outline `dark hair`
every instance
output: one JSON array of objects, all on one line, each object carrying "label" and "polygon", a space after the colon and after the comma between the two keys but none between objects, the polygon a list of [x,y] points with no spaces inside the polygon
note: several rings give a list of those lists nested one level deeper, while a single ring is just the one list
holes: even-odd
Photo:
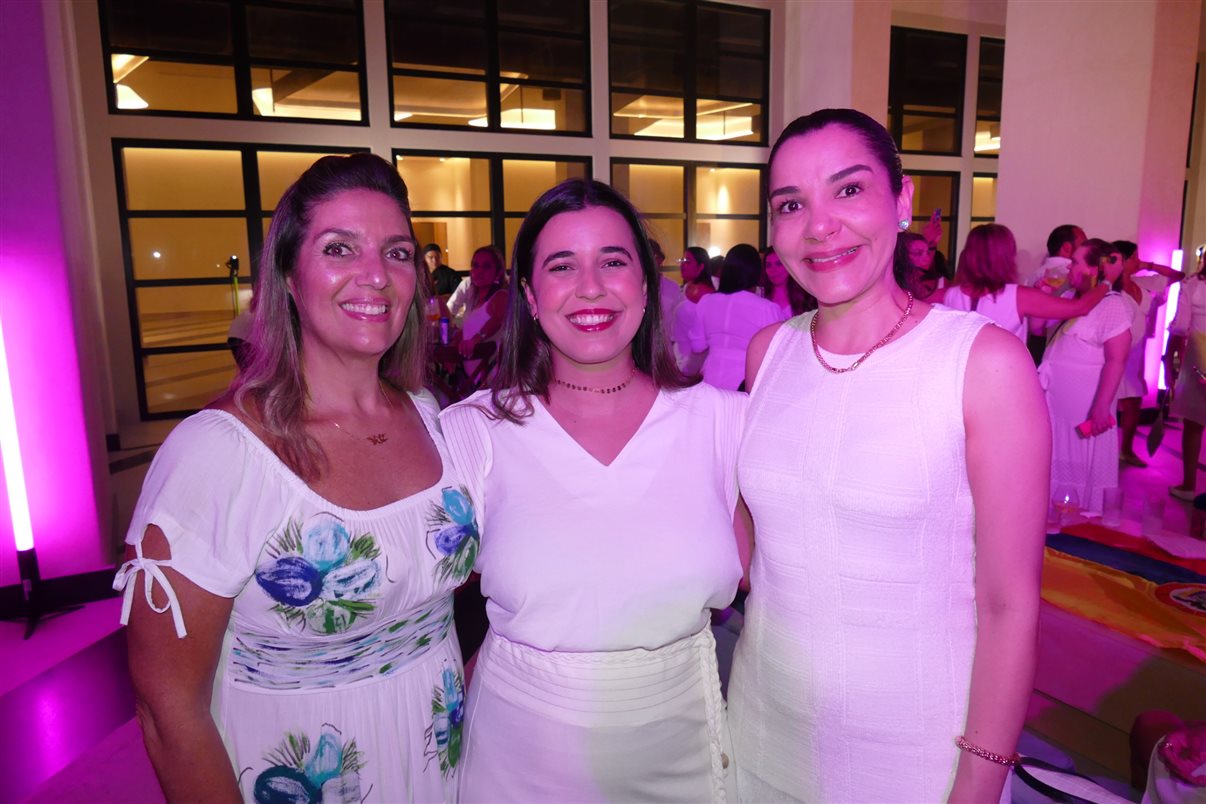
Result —
[{"label": "dark hair", "polygon": [[[801,287],[789,273],[785,285],[787,290],[788,298],[793,316],[818,308],[817,299]],[[773,302],[774,286],[766,270],[766,263],[775,252],[774,247],[768,247],[762,254],[762,272],[759,285],[763,292],[763,297]]]},{"label": "dark hair", "polygon": [[[1112,243],[1098,238],[1089,238],[1081,246],[1086,249],[1084,259],[1086,264],[1097,269],[1097,281],[1102,281],[1105,277],[1103,262],[1112,255],[1118,255],[1121,259],[1121,253]],[[1121,283],[1121,275],[1113,286],[1114,291],[1120,289]]]},{"label": "dark hair", "polygon": [[[236,408],[263,427],[269,446],[297,475],[309,481],[321,476],[327,467],[326,456],[320,445],[303,429],[307,392],[301,361],[301,329],[297,310],[286,284],[295,269],[298,252],[307,232],[314,207],[338,194],[349,190],[367,190],[384,194],[396,203],[413,235],[407,187],[395,168],[383,159],[367,152],[343,156],[326,156],[316,161],[284,192],[275,210],[263,250],[255,284],[249,366],[235,377],[230,388]],[[427,297],[426,284],[418,278],[401,336],[382,356],[377,367],[380,379],[396,388],[417,392],[422,386],[425,373],[428,332],[423,317]],[[427,272],[416,266],[418,277]]]},{"label": "dark hair", "polygon": [[762,261],[757,249],[752,245],[741,243],[732,247],[725,255],[720,280],[719,293],[730,294],[751,289],[757,286],[762,272]]},{"label": "dark hair", "polygon": [[624,196],[607,184],[593,180],[572,178],[553,187],[538,198],[524,218],[514,241],[508,314],[502,329],[498,368],[491,385],[494,416],[518,423],[531,413],[531,395],[547,400],[549,384],[552,380],[551,344],[537,321],[533,319],[523,288],[532,282],[536,241],[544,227],[557,215],[598,207],[612,210],[623,218],[632,232],[646,288],[646,305],[643,318],[631,345],[636,369],[647,374],[658,388],[681,388],[694,384],[678,368],[663,329],[659,276],[645,227],[638,212]]},{"label": "dark hair", "polygon": [[1049,256],[1056,256],[1064,244],[1075,244],[1077,231],[1084,233],[1082,228],[1073,224],[1065,224],[1056,227],[1051,232],[1047,240],[1047,251]]},{"label": "dark hair", "polygon": [[438,244],[434,243],[429,243],[422,249],[422,253],[424,256],[428,253],[435,252],[440,254],[442,259],[443,249]]},{"label": "dark hair", "polygon": [[711,259],[707,252],[704,248],[697,246],[692,246],[685,249],[685,254],[690,254],[700,267],[699,272],[691,284],[697,284],[706,285],[712,287],[710,276],[710,271],[709,264]]},{"label": "dark hair", "polygon": [[823,109],[797,118],[785,127],[772,148],[768,161],[768,169],[772,166],[780,149],[787,141],[822,129],[831,125],[840,125],[859,135],[888,175],[890,185],[894,195],[899,196],[903,187],[903,170],[899,154],[893,138],[882,125],[867,115],[854,109],[840,108],[836,109]]},{"label": "dark hair", "polygon": [[1137,244],[1133,242],[1124,240],[1115,240],[1112,244],[1122,255],[1124,259],[1129,259],[1137,253]]}]

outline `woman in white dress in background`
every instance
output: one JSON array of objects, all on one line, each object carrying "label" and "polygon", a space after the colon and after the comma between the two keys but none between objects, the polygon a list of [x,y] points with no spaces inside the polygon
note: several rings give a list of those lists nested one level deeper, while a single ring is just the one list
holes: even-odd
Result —
[{"label": "woman in white dress in background", "polygon": [[1183,284],[1174,321],[1170,328],[1169,352],[1179,351],[1183,357],[1169,414],[1182,419],[1182,458],[1183,472],[1182,483],[1169,489],[1171,494],[1181,500],[1192,501],[1197,494],[1196,479],[1206,417],[1206,276],[1203,271],[1206,256],[1205,252],[1199,256],[1196,269],[1191,278]]},{"label": "woman in white dress in background", "polygon": [[739,460],[740,489],[754,519],[756,537],[745,623],[737,649],[728,693],[740,798],[746,801],[997,801],[1003,791],[1032,687],[1046,505],[1049,431],[1032,360],[1020,341],[977,315],[929,306],[901,290],[892,273],[897,232],[909,225],[912,192],[889,134],[874,120],[854,110],[823,110],[790,123],[771,151],[769,181],[773,245],[794,278],[819,300],[820,309],[758,333],[749,350],[750,413]]},{"label": "woman in white dress in background", "polygon": [[[1130,346],[1134,306],[1112,291],[1085,316],[1065,322],[1052,336],[1039,371],[1050,414],[1052,433],[1051,489],[1074,488],[1081,508],[1090,513],[1101,514],[1104,489],[1117,487],[1119,447],[1114,418],[1115,403]],[[1094,237],[1075,250],[1069,268],[1069,281],[1079,297],[1091,293],[1097,283],[1112,286],[1122,273],[1122,255],[1109,243]]]},{"label": "woman in white dress in background", "polygon": [[737,498],[735,465],[746,397],[689,381],[678,371],[662,329],[658,274],[637,212],[606,184],[575,179],[554,187],[536,201],[517,234],[513,261],[512,298],[494,387],[445,410],[441,421],[452,452],[479,506],[484,539],[478,565],[491,628],[477,656],[466,722],[466,757],[459,791],[463,802],[540,801],[725,801],[731,772],[710,611],[728,606],[743,571],[732,524]]}]

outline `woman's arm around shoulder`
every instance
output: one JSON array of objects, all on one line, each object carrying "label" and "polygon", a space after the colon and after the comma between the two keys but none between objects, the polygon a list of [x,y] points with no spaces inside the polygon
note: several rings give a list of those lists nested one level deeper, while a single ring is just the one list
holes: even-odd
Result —
[{"label": "woman's arm around shoulder", "polygon": [[[997,754],[1010,755],[1014,752],[1032,689],[1035,661],[1041,572],[1050,469],[1051,437],[1048,412],[1030,354],[1016,337],[993,325],[981,328],[972,346],[964,380],[963,410],[966,435],[966,460],[975,513],[975,587],[977,630],[965,739]],[[1008,768],[961,751],[950,801],[996,801],[1008,777]]]},{"label": "woman's arm around shoulder", "polygon": [[755,381],[767,352],[774,337],[784,322],[780,321],[770,325],[760,330],[753,336],[747,349],[746,361],[745,386],[747,392],[752,391]]},{"label": "woman's arm around shoulder", "polygon": [[1109,291],[1109,286],[1105,283],[1100,283],[1089,292],[1078,298],[1066,298],[1050,295],[1034,288],[1019,285],[1017,289],[1017,306],[1019,316],[1055,320],[1065,320],[1088,314],[1097,304],[1103,300]]}]

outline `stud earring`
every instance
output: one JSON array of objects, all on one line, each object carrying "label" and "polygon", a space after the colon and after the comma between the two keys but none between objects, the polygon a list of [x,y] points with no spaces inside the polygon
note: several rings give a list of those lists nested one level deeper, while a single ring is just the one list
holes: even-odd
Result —
[{"label": "stud earring", "polygon": [[910,224],[910,221],[906,219],[901,219],[898,223],[899,227],[902,232],[908,229]]}]

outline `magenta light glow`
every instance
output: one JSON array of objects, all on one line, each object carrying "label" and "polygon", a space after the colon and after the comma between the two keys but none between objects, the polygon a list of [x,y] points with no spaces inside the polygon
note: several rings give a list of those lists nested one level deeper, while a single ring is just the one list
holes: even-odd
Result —
[{"label": "magenta light glow", "polygon": [[[1172,324],[1172,318],[1176,313],[1179,297],[1180,283],[1172,283],[1169,287],[1166,306],[1166,316],[1165,325],[1162,329],[1161,348],[1160,353],[1162,357],[1167,351],[1167,343],[1169,336],[1168,325]],[[1183,262],[1183,250],[1177,249],[1171,252],[1170,266],[1173,270],[1181,271]],[[1159,362],[1159,377],[1158,384],[1160,388],[1167,388],[1165,373],[1164,362],[1161,358]]]},{"label": "magenta light glow", "polygon": [[0,456],[2,460],[16,549],[21,552],[33,548],[34,544],[24,473],[22,465],[10,377],[8,369],[2,323],[0,323]]}]

